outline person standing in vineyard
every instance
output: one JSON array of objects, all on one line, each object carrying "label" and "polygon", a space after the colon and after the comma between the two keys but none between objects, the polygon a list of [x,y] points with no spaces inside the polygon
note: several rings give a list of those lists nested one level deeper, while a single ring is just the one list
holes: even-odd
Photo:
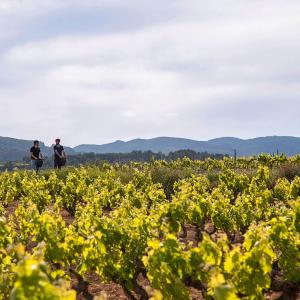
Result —
[{"label": "person standing in vineyard", "polygon": [[33,145],[30,150],[31,160],[31,165],[32,169],[36,170],[36,172],[38,172],[40,168],[41,168],[43,164],[43,160],[44,158],[42,154],[41,155],[41,150],[39,146],[39,141],[35,140],[33,143]]},{"label": "person standing in vineyard", "polygon": [[61,145],[60,144],[60,140],[58,137],[55,141],[54,152],[54,167],[55,169],[59,169],[66,164],[66,155],[64,149],[65,148]]}]

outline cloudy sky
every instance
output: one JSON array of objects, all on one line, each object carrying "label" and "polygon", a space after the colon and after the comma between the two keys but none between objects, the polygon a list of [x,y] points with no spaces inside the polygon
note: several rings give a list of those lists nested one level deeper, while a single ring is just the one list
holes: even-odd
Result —
[{"label": "cloudy sky", "polygon": [[235,136],[244,138],[268,135],[300,135],[300,0],[294,0],[98,0],[0,0],[0,135],[29,139],[38,138],[49,144],[59,135],[68,146],[84,143],[106,143],[117,139],[146,138],[158,136],[172,136],[192,138],[201,140],[223,136]]}]

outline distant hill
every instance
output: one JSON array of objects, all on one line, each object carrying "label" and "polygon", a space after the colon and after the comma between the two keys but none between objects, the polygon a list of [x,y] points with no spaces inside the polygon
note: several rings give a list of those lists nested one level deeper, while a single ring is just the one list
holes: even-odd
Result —
[{"label": "distant hill", "polygon": [[211,145],[228,149],[232,154],[232,149],[236,149],[239,156],[246,156],[257,155],[263,153],[267,153],[272,154],[277,152],[277,149],[281,153],[285,153],[286,155],[291,156],[296,155],[300,153],[300,138],[296,137],[286,136],[269,136],[265,137],[261,137],[250,139],[226,138],[220,138],[207,141]]},{"label": "distant hill", "polygon": [[161,152],[166,154],[172,151],[191,149],[199,152],[220,153],[226,153],[227,149],[210,145],[206,142],[187,139],[182,138],[162,137],[157,138],[149,139],[135,139],[127,142],[121,141],[115,141],[117,142],[101,145],[81,145],[74,148],[75,152],[81,152],[88,153],[86,152],[103,153],[128,153],[134,151],[147,151],[149,150],[156,153]]},{"label": "distant hill", "polygon": [[[161,137],[150,139],[135,139],[127,142],[121,141],[117,141],[112,143],[100,145],[80,145],[73,148],[65,148],[68,154],[85,153],[89,153],[93,152],[98,154],[113,153],[129,153],[133,151],[144,151],[161,152],[165,154],[180,150],[193,150],[199,152],[203,152],[234,155],[233,154],[235,148],[239,156],[245,156],[256,155],[262,153],[275,153],[278,149],[280,153],[285,153],[290,156],[300,153],[300,138],[296,137],[282,136],[271,136],[267,137],[261,137],[250,139],[242,139],[231,137],[226,137],[214,139],[206,141],[199,141],[183,138]],[[9,161],[22,160],[24,156],[28,156],[28,152],[32,144],[32,141],[17,139],[6,137],[0,137],[0,161]],[[41,141],[40,145],[43,153],[47,156],[51,156],[53,152],[52,147],[47,147]]]},{"label": "distant hill", "polygon": [[90,152],[99,153],[127,153],[133,151],[145,151],[149,150],[156,152],[168,153],[171,151],[190,149],[199,152],[204,152],[226,154],[232,155],[236,148],[238,156],[245,156],[256,155],[262,153],[268,153],[272,154],[278,150],[285,153],[289,156],[300,153],[300,138],[296,137],[282,136],[272,136],[268,137],[261,137],[243,140],[238,138],[230,137],[219,138],[206,141],[199,141],[181,138],[161,137],[150,139],[136,139],[126,142],[122,141],[101,145],[80,145],[72,149],[78,152],[86,153]]}]

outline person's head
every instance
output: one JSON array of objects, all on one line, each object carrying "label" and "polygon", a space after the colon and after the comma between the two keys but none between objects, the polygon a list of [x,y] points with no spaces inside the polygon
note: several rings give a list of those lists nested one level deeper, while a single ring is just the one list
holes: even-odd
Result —
[{"label": "person's head", "polygon": [[60,143],[60,139],[58,137],[55,141],[56,145],[59,145]]},{"label": "person's head", "polygon": [[33,144],[35,147],[39,147],[39,141],[37,140],[36,139],[33,143]]}]

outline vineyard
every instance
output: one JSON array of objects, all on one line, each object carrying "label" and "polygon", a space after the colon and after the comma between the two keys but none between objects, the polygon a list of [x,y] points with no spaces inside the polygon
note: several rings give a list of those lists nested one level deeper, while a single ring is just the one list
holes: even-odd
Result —
[{"label": "vineyard", "polygon": [[156,300],[215,299],[219,300],[250,299],[300,299],[300,156],[293,157],[261,155],[253,158],[195,161],[184,159],[169,162],[153,160],[149,163],[132,163],[121,165],[102,164],[77,168],[67,168],[59,172],[45,171],[37,175],[30,171],[5,172],[0,174],[0,299],[60,299],[64,300],[81,299],[149,299]]}]

